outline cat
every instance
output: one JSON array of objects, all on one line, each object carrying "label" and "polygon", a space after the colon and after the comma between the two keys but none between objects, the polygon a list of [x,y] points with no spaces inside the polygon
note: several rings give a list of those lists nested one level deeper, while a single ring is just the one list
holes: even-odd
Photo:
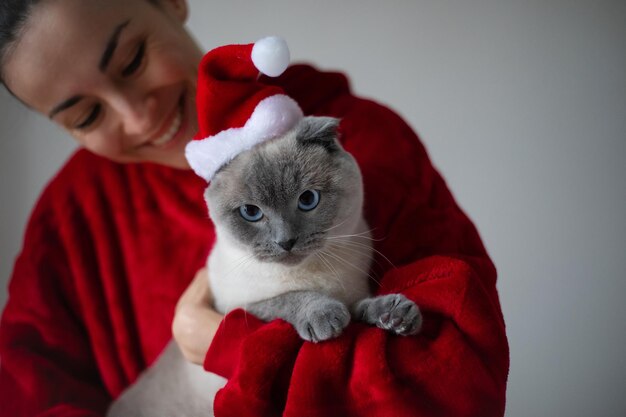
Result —
[{"label": "cat", "polygon": [[[401,334],[412,334],[418,330],[419,311],[413,303],[397,295],[370,300],[368,273],[372,256],[371,241],[367,224],[363,217],[363,188],[360,170],[354,158],[342,148],[337,138],[338,119],[325,117],[307,117],[293,130],[283,137],[241,155],[220,170],[207,189],[205,195],[210,215],[215,224],[217,239],[208,261],[209,276],[217,310],[224,313],[240,307],[266,321],[280,318],[292,324],[302,339],[317,342],[338,336],[350,321],[351,313],[367,322]],[[380,313],[390,301],[400,302],[395,308],[387,309],[388,317]]]},{"label": "cat", "polygon": [[[216,242],[207,260],[209,283],[213,293],[216,310],[225,314],[239,307],[267,322],[279,318],[289,322],[304,340],[317,343],[339,336],[353,317],[399,335],[412,335],[420,330],[422,319],[419,309],[414,302],[399,294],[370,297],[369,273],[373,250],[369,228],[363,216],[363,189],[361,173],[355,160],[340,144],[337,133],[339,119],[326,117],[305,117],[294,129],[283,136],[266,142],[240,154],[217,172],[205,192],[205,198],[216,233]],[[201,367],[186,363],[173,341],[154,365],[113,404],[108,416],[185,416],[208,415],[215,392],[225,383],[223,379],[205,372]]]}]

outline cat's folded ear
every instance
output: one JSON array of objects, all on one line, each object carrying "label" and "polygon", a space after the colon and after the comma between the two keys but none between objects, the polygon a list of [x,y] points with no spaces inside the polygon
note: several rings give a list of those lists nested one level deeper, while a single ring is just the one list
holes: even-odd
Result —
[{"label": "cat's folded ear", "polygon": [[320,117],[311,116],[303,118],[298,127],[296,138],[300,144],[306,145],[321,146],[331,153],[342,149],[338,141],[338,134],[337,130],[340,123],[340,119],[329,117]]}]

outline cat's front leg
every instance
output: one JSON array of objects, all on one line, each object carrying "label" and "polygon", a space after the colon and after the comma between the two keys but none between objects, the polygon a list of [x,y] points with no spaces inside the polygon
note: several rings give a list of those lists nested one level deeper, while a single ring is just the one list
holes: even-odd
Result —
[{"label": "cat's front leg", "polygon": [[347,307],[339,301],[315,291],[291,291],[272,298],[255,303],[246,308],[249,312],[266,321],[280,318],[292,324],[300,336],[305,340],[316,343],[339,336],[350,321],[351,316]]},{"label": "cat's front leg", "polygon": [[402,294],[390,294],[364,299],[358,302],[353,306],[353,310],[355,318],[376,326],[382,329],[390,331],[400,335],[412,335],[418,333],[421,328],[422,322],[422,315],[417,305]]}]

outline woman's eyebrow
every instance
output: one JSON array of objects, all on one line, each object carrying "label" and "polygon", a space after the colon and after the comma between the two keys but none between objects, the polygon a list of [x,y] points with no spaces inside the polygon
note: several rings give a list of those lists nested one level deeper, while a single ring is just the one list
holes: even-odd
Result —
[{"label": "woman's eyebrow", "polygon": [[103,72],[105,71],[117,47],[119,37],[123,29],[130,23],[130,19],[116,26],[109,39],[100,61],[99,66],[100,71]]},{"label": "woman's eyebrow", "polygon": [[73,106],[85,97],[77,95],[70,98],[64,101],[56,106],[51,110],[49,114],[49,118],[53,118],[56,114],[68,108]]}]

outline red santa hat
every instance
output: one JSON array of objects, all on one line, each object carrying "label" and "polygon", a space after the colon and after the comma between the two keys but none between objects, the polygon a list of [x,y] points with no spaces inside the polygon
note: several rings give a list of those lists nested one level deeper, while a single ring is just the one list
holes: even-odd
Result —
[{"label": "red santa hat", "polygon": [[282,135],[296,126],[303,116],[302,111],[296,102],[285,94],[280,87],[262,84],[258,80],[259,72],[272,77],[281,75],[289,64],[289,50],[284,40],[277,37],[268,37],[247,45],[228,45],[217,48],[207,53],[200,64],[196,99],[199,130],[194,139],[186,146],[185,155],[189,164],[196,174],[209,182],[217,171],[240,153],[268,140]]}]

